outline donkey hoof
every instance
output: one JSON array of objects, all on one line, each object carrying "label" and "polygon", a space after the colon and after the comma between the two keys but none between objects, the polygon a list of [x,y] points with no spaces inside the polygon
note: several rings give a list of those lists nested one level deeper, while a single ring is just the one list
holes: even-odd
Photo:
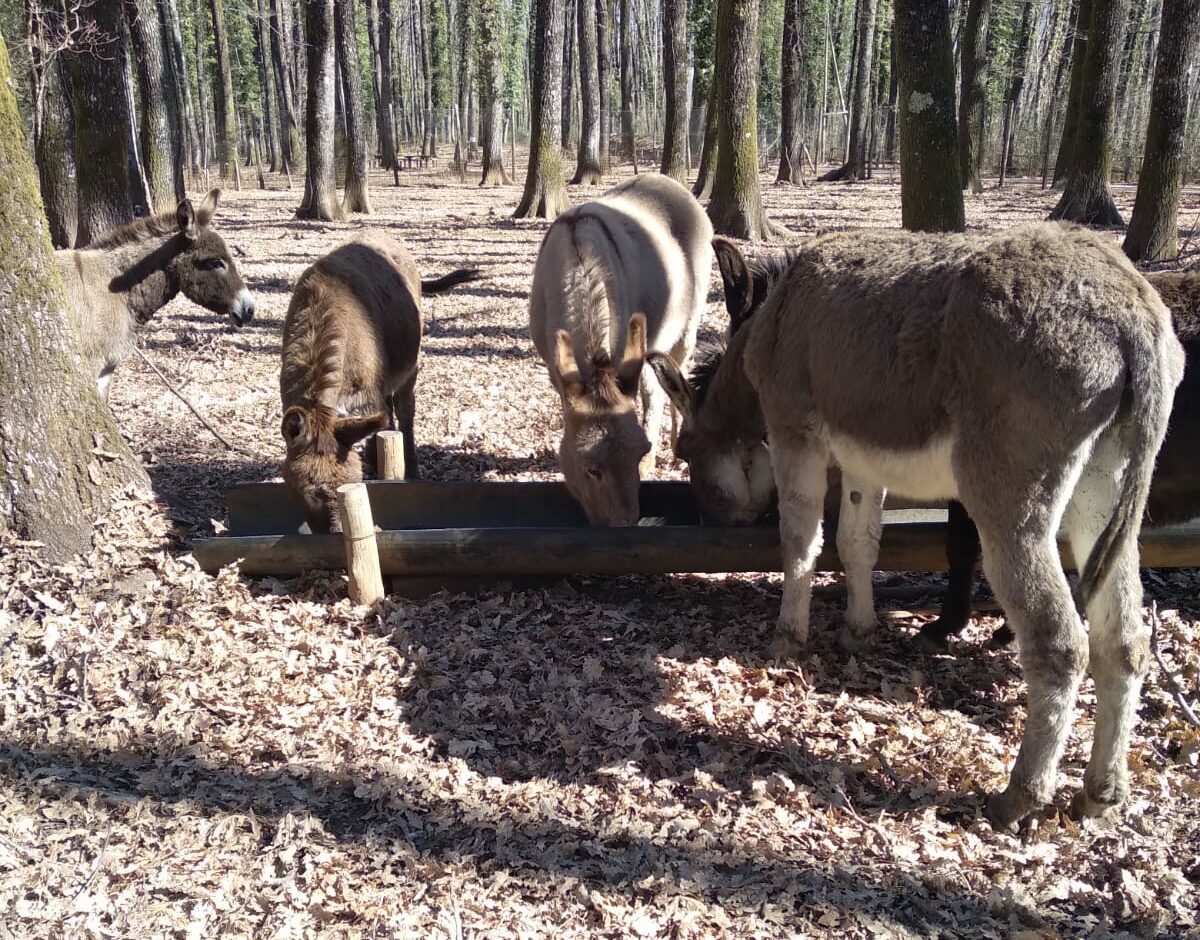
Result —
[{"label": "donkey hoof", "polygon": [[770,650],[771,656],[776,659],[783,660],[797,659],[803,654],[806,644],[795,635],[781,628],[776,634],[772,642]]},{"label": "donkey hoof", "polygon": [[874,620],[866,624],[858,624],[847,621],[843,621],[835,636],[835,646],[842,654],[855,655],[867,646],[878,625]]},{"label": "donkey hoof", "polygon": [[987,800],[984,813],[995,830],[1016,834],[1020,825],[1037,807],[1037,803],[1027,794],[1016,790],[1011,786],[1001,793],[991,795]]},{"label": "donkey hoof", "polygon": [[989,650],[997,650],[1002,649],[1010,645],[1015,640],[1015,633],[1006,623],[995,630],[985,645],[985,648]]},{"label": "donkey hoof", "polygon": [[936,627],[936,623],[925,625],[912,640],[913,648],[918,652],[930,655],[942,655],[950,652],[949,638],[935,629],[930,629]]},{"label": "donkey hoof", "polygon": [[1122,801],[1120,797],[1113,799],[1097,799],[1087,794],[1086,790],[1081,790],[1075,794],[1071,801],[1069,809],[1069,817],[1078,823],[1088,818],[1102,818],[1108,816]]}]

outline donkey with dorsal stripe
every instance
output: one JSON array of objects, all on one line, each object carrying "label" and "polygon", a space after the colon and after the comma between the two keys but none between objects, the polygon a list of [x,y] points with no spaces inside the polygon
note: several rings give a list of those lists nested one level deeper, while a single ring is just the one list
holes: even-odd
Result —
[{"label": "donkey with dorsal stripe", "polygon": [[[1093,754],[1071,810],[1078,816],[1098,815],[1121,802],[1129,788],[1126,752],[1149,652],[1142,612],[1136,537],[1154,464],[1183,371],[1183,354],[1163,302],[1113,243],[1080,227],[1043,222],[990,237],[864,231],[819,237],[800,250],[759,311],[735,334],[704,389],[692,389],[671,361],[652,356],[651,363],[684,416],[677,453],[689,462],[695,494],[709,520],[739,522],[755,468],[738,463],[738,447],[770,437],[769,457],[778,494],[785,583],[779,629],[793,644],[808,639],[811,576],[821,543],[821,515],[828,463],[835,459],[844,474],[837,547],[848,576],[849,602],[843,641],[853,646],[876,621],[869,591],[887,488],[916,499],[961,500],[979,526],[986,572],[1017,634],[1029,695],[1025,733],[1007,788],[988,801],[988,815],[1001,828],[1017,824],[1050,798],[1073,713],[1076,690],[1090,657],[1099,700]],[[1074,599],[1061,565],[1055,538],[1062,522],[1082,570]],[[1084,631],[1075,600],[1089,617],[1090,632]]]},{"label": "donkey with dorsal stripe", "polygon": [[[284,323],[280,385],[283,414],[281,430],[287,448],[282,476],[303,509],[313,533],[337,529],[336,492],[338,486],[362,480],[362,461],[353,448],[356,443],[384,428],[402,429],[406,479],[417,479],[418,469],[414,438],[415,392],[423,324],[421,305],[422,293],[437,294],[478,278],[479,271],[462,269],[435,280],[422,280],[410,252],[398,241],[385,233],[366,231],[321,258],[300,275]],[[341,415],[340,411],[366,409],[366,414]]]},{"label": "donkey with dorsal stripe", "polygon": [[[651,375],[642,373],[646,350],[666,355],[680,368],[690,360],[710,278],[712,225],[690,191],[667,177],[649,173],[616,186],[595,201],[575,207],[557,218],[546,234],[537,259],[530,299],[530,333],[561,399],[565,427],[558,456],[566,485],[593,525],[634,525],[639,518],[639,480],[653,471],[666,395]],[[640,423],[636,406],[639,393],[643,407]]]},{"label": "donkey with dorsal stripe", "polygon": [[85,248],[55,251],[66,290],[69,314],[81,342],[84,359],[96,377],[98,392],[107,400],[113,370],[134,351],[137,329],[180,292],[195,303],[229,317],[235,328],[247,324],[254,315],[254,303],[237,270],[227,245],[211,224],[222,191],[213,188],[197,208],[185,198],[173,212],[142,218],[105,233]]}]

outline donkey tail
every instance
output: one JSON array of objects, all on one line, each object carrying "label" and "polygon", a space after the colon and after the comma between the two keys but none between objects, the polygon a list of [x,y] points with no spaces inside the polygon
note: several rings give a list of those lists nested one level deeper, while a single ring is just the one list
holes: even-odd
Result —
[{"label": "donkey tail", "polygon": [[[1137,335],[1126,338],[1125,346],[1127,370],[1126,385],[1114,422],[1118,424],[1129,456],[1116,505],[1111,516],[1082,567],[1075,595],[1078,608],[1083,611],[1092,597],[1107,581],[1123,547],[1138,536],[1158,451],[1167,429],[1175,388],[1181,376],[1181,350],[1167,319],[1163,328],[1152,330],[1141,327]],[[1178,357],[1172,355],[1172,344],[1180,353]]]},{"label": "donkey tail", "polygon": [[444,292],[462,284],[478,280],[482,277],[482,272],[478,269],[473,268],[469,269],[458,269],[437,279],[422,279],[421,284],[422,294],[435,294]]}]

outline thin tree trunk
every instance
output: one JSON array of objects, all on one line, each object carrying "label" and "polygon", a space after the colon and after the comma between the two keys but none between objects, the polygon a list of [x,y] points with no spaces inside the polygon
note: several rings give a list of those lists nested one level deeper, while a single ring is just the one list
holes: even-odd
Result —
[{"label": "thin tree trunk", "polygon": [[580,74],[581,124],[576,169],[572,184],[594,185],[600,183],[603,176],[600,159],[601,124],[599,79],[597,56],[597,21],[593,0],[577,0],[576,7]]},{"label": "thin tree trunk", "polygon": [[553,220],[569,206],[563,176],[561,154],[558,144],[558,118],[561,113],[561,54],[564,13],[560,0],[537,0],[532,95],[532,128],[528,170],[523,197],[514,214],[518,218],[538,217]]},{"label": "thin tree trunk", "polygon": [[269,40],[267,33],[269,19],[266,13],[264,0],[256,0],[256,13],[254,25],[254,53],[262,94],[263,122],[262,130],[266,146],[269,169],[273,172],[278,172],[281,168],[282,148],[277,110],[278,94],[270,61]]},{"label": "thin tree trunk", "polygon": [[380,149],[380,162],[383,169],[395,170],[397,166],[397,149],[394,127],[395,116],[393,91],[394,79],[394,64],[393,41],[395,30],[393,10],[393,0],[379,0],[379,64],[380,68],[379,99],[379,106],[381,126]]},{"label": "thin tree trunk", "polygon": [[852,181],[867,178],[867,162],[866,158],[868,97],[872,60],[874,30],[877,11],[877,0],[861,0],[859,7],[859,17],[856,44],[856,60],[854,70],[853,96],[851,102],[847,158],[843,166],[820,176],[820,181],[848,180]]},{"label": "thin tree trunk", "polygon": [[969,0],[961,40],[961,78],[959,106],[959,148],[960,172],[964,188],[976,194],[982,192],[981,172],[987,77],[987,57],[983,52],[986,48],[991,0]]},{"label": "thin tree trunk", "polygon": [[123,73],[121,89],[126,97],[126,112],[128,120],[125,127],[126,139],[127,166],[135,216],[151,213],[151,195],[141,160],[141,149],[139,141],[138,112],[135,98],[137,83],[134,76],[129,32],[123,15],[120,21],[120,67]]},{"label": "thin tree trunk", "polygon": [[269,0],[271,10],[270,27],[271,54],[274,63],[279,96],[280,135],[286,169],[289,173],[303,164],[303,157],[299,133],[295,87],[289,61],[290,57],[287,42],[286,22],[283,17],[281,9],[285,4],[281,0]]},{"label": "thin tree trunk", "polygon": [[570,147],[573,118],[573,88],[576,27],[576,6],[584,4],[589,0],[564,0],[565,11],[561,77],[562,81],[561,99],[562,103],[561,118],[561,148],[565,153]]},{"label": "thin tree trunk", "polygon": [[345,112],[346,136],[346,169],[343,210],[352,213],[368,213],[372,212],[368,192],[367,165],[367,147],[365,134],[360,65],[355,26],[353,0],[335,0],[335,30],[338,49],[338,59]]},{"label": "thin tree trunk", "polygon": [[1024,0],[1016,47],[1013,55],[1010,80],[1005,99],[1005,115],[1002,133],[1002,153],[1003,167],[1001,173],[1001,178],[1013,171],[1012,156],[1016,127],[1019,121],[1018,110],[1026,76],[1027,63],[1031,29],[1032,0]]},{"label": "thin tree trunk", "polygon": [[[693,187],[693,194],[700,200],[709,198],[712,192],[719,150],[718,133],[718,97],[722,80],[717,71],[717,64],[720,60],[720,45],[714,45],[715,62],[713,76],[710,82],[708,101],[706,109],[704,134],[696,180]],[[720,25],[718,21],[716,36],[720,38]]]},{"label": "thin tree trunk", "polygon": [[217,154],[220,161],[221,178],[233,180],[235,190],[241,189],[237,139],[237,124],[229,48],[226,32],[222,0],[208,0],[212,19],[218,78],[218,82],[214,91]]},{"label": "thin tree trunk", "polygon": [[335,90],[334,9],[333,0],[307,0],[305,7],[305,29],[307,77],[306,132],[306,168],[304,196],[296,217],[328,221],[342,218],[343,212],[337,198],[334,159],[334,104]]},{"label": "thin tree trunk", "polygon": [[[199,129],[189,81],[178,8],[175,0],[159,0],[169,52],[169,58],[177,98],[182,109],[183,139],[186,142],[187,165],[194,174],[199,171],[200,157]],[[176,178],[177,195],[181,200],[184,195],[183,172],[179,171]]]},{"label": "thin tree trunk", "polygon": [[[5,223],[0,236],[0,387],[19,395],[20,407],[6,409],[0,432],[0,532],[41,543],[48,560],[63,561],[91,546],[94,520],[129,483],[148,484],[145,474],[119,433],[90,376],[78,368],[80,353],[39,199],[36,174],[26,148],[6,46],[0,38],[0,203],[4,208]],[[114,10],[96,11],[98,20],[119,27],[119,3]]]},{"label": "thin tree trunk", "polygon": [[[57,10],[42,9],[27,17],[27,39],[31,73],[31,92],[33,99],[33,116],[34,150],[51,239],[56,247],[69,248],[76,238],[78,206],[74,143],[74,117],[66,89],[62,56],[50,54],[46,47],[48,40],[43,31],[43,17],[54,18],[56,27],[60,21],[54,15]],[[27,0],[27,13],[36,12]]]},{"label": "thin tree trunk", "polygon": [[151,211],[155,213],[171,210],[177,203],[174,173],[177,164],[176,151],[177,145],[167,103],[172,90],[164,74],[165,48],[157,10],[154,0],[125,0],[125,12],[139,78],[139,138],[142,163],[149,189]]},{"label": "thin tree trunk", "polygon": [[664,141],[661,166],[662,173],[686,184],[688,172],[687,151],[687,121],[688,99],[687,76],[687,0],[664,0],[662,13],[663,57],[666,98]]},{"label": "thin tree trunk", "polygon": [[1076,17],[1071,50],[1071,73],[1066,114],[1052,181],[1057,185],[1066,180],[1071,168],[1082,97],[1084,90],[1084,68],[1094,0],[1079,0],[1076,11]]},{"label": "thin tree trunk", "polygon": [[781,55],[781,114],[780,157],[776,183],[789,183],[803,180],[803,169],[801,151],[802,131],[807,83],[804,71],[804,47],[806,36],[805,0],[785,0]]},{"label": "thin tree trunk", "polygon": [[894,42],[896,46],[899,85],[902,225],[907,229],[917,231],[953,231],[965,228],[964,207],[959,169],[958,138],[955,118],[954,69],[947,0],[895,0]]},{"label": "thin tree trunk", "polygon": [[610,167],[610,137],[611,117],[610,80],[612,57],[612,39],[611,6],[616,0],[596,0],[597,69],[599,82],[599,117],[600,123],[599,166],[602,174],[608,174]]},{"label": "thin tree trunk", "polygon": [[1164,0],[1145,149],[1134,207],[1124,245],[1125,252],[1134,261],[1157,262],[1173,260],[1179,255],[1177,216],[1182,179],[1189,100],[1188,67],[1195,57],[1200,35],[1200,0]]},{"label": "thin tree trunk", "polygon": [[620,80],[622,149],[631,162],[636,162],[635,111],[633,81],[633,61],[632,34],[630,10],[630,0],[620,0]]},{"label": "thin tree trunk", "polygon": [[481,66],[480,83],[482,172],[480,186],[506,186],[510,181],[503,160],[503,131],[504,121],[503,80],[502,72],[503,56],[500,9],[498,0],[480,0],[478,25]]},{"label": "thin tree trunk", "polygon": [[458,0],[458,24],[457,31],[459,44],[458,51],[457,124],[457,138],[455,144],[454,165],[464,177],[469,156],[470,122],[471,60],[474,38],[471,11],[471,0]]}]

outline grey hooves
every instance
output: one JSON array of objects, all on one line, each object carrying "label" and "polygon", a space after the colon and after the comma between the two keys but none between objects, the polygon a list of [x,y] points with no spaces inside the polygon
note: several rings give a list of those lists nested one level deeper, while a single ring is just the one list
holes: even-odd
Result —
[{"label": "grey hooves", "polygon": [[773,658],[782,660],[797,659],[804,653],[806,646],[793,635],[782,631],[777,631],[770,648],[770,653]]},{"label": "grey hooves", "polygon": [[1088,795],[1085,790],[1081,790],[1075,794],[1070,803],[1069,812],[1070,818],[1078,822],[1090,818],[1102,818],[1111,814],[1122,800],[1098,800]]},{"label": "grey hooves", "polygon": [[1039,808],[1039,803],[1028,794],[1014,790],[1011,786],[1003,792],[989,796],[985,805],[985,815],[995,830],[1016,834],[1025,820]]},{"label": "grey hooves", "polygon": [[844,621],[836,633],[835,645],[839,652],[848,655],[855,655],[868,646],[870,638],[877,628],[877,624],[873,623],[865,626],[856,626]]}]

